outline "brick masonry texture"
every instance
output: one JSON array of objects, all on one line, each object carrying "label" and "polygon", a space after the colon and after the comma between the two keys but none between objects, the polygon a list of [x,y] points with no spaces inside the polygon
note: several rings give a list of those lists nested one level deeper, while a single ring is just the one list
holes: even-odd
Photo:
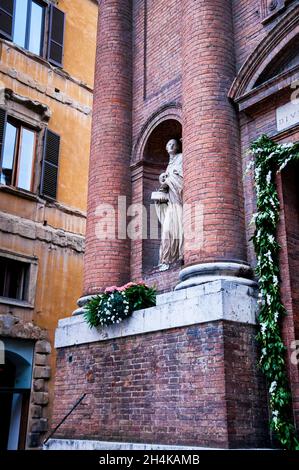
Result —
[{"label": "brick masonry texture", "polygon": [[[204,239],[203,246],[194,246],[185,240],[185,265],[199,262],[222,260],[243,260],[245,255],[243,208],[241,189],[241,171],[238,142],[238,127],[236,114],[232,105],[227,99],[227,94],[235,74],[235,65],[231,0],[197,1],[183,0],[183,21],[182,25],[183,39],[183,72],[182,76],[183,90],[183,147],[184,161],[184,203],[193,205],[200,201],[204,207]],[[189,229],[185,222],[185,232]]]},{"label": "brick masonry texture", "polygon": [[256,331],[254,327],[239,325],[238,330],[231,322],[216,322],[184,328],[114,340],[58,350],[58,370],[56,378],[56,393],[53,426],[59,421],[84,392],[88,394],[83,403],[60,428],[56,437],[142,442],[224,447],[254,446],[267,445],[268,440],[267,421],[267,412],[263,380],[256,372],[256,347],[254,338]]},{"label": "brick masonry texture", "polygon": [[131,91],[132,87],[131,78],[131,30],[132,26],[131,17],[131,0],[102,0],[101,5],[101,12],[99,16],[98,33],[98,43],[94,92],[94,102],[89,182],[88,207],[89,218],[87,222],[84,288],[85,293],[97,292],[108,285],[113,283],[122,284],[129,278],[129,241],[117,238],[107,241],[96,237],[97,225],[105,215],[102,210],[98,208],[101,203],[109,204],[117,210],[118,195],[130,197],[130,172],[129,167],[131,148],[131,104],[132,98]]},{"label": "brick masonry texture", "polygon": [[[157,270],[158,240],[99,240],[96,236],[96,228],[103,215],[96,212],[98,205],[104,202],[116,207],[118,195],[124,195],[133,202],[148,205],[151,191],[158,185],[157,175],[167,166],[166,143],[170,136],[183,137],[184,173],[184,201],[190,203],[202,202],[204,206],[204,242],[201,247],[185,243],[185,266],[209,261],[236,260],[247,262],[254,268],[256,262],[251,238],[254,227],[249,223],[256,208],[255,193],[251,176],[242,177],[249,159],[247,152],[251,142],[265,132],[279,142],[299,141],[298,125],[284,132],[277,132],[276,108],[290,101],[290,88],[284,86],[298,77],[297,68],[290,68],[284,76],[275,68],[278,63],[288,69],[288,49],[282,58],[279,49],[281,44],[291,44],[292,32],[288,30],[292,24],[298,29],[298,1],[279,2],[284,7],[265,20],[267,3],[263,0],[133,0],[102,0],[100,8],[89,185],[84,294],[95,293],[109,285],[144,278],[162,292],[172,290],[178,282],[179,265],[161,273]],[[208,349],[197,349],[188,332],[170,332],[144,338],[134,338],[99,346],[74,348],[71,352],[78,355],[73,364],[66,365],[63,361],[69,351],[60,352],[57,385],[63,401],[56,402],[56,420],[73,404],[67,393],[71,386],[62,379],[65,373],[79,396],[83,392],[89,365],[97,372],[88,374],[88,387],[95,392],[88,405],[82,405],[81,416],[89,420],[88,431],[75,426],[76,418],[63,428],[63,436],[98,437],[109,439],[192,443],[224,446],[237,445],[245,440],[251,446],[265,441],[263,411],[260,422],[246,406],[257,406],[254,401],[255,392],[245,398],[243,383],[255,384],[259,377],[257,368],[252,368],[249,375],[240,379],[242,371],[235,367],[236,376],[227,374],[228,363],[238,356],[236,342],[246,327],[219,325],[217,347],[223,346],[222,363],[218,354],[219,365],[215,377],[219,393],[213,402],[213,394],[207,392],[212,385],[206,378],[207,391],[203,390],[201,382],[196,382],[196,392],[191,385],[198,377],[193,372],[194,364]],[[298,282],[298,196],[293,171],[277,178],[281,203],[281,219],[278,236],[281,245],[282,297],[289,313],[283,323],[283,333],[288,352],[288,366],[292,392],[295,422],[299,427],[299,387],[298,366],[290,364],[291,342],[299,339]],[[158,371],[152,370],[150,345],[170,341],[171,335],[175,344],[181,344],[183,362],[177,350],[172,366],[165,346],[160,362],[174,368],[173,388],[170,374],[165,384]],[[247,66],[252,83],[240,102],[229,94],[235,78],[239,79]],[[264,59],[271,60],[272,80],[257,86],[253,79]],[[120,365],[108,361],[113,370],[101,363],[102,348],[107,348],[106,354],[114,348]],[[169,405],[163,394],[164,386],[173,391],[175,407]],[[244,374],[256,361],[243,356]],[[268,44],[255,61],[249,58],[263,44]],[[214,361],[214,351],[210,350],[203,361]],[[130,347],[138,352],[136,360],[130,356]],[[124,375],[130,378],[124,383],[121,371],[125,363]],[[185,334],[189,341],[176,339]],[[266,403],[263,399],[259,405],[262,411]],[[139,354],[138,344],[142,345],[143,355]],[[72,367],[79,369],[73,378]],[[192,392],[199,401],[194,405]],[[190,354],[183,348],[189,343]],[[189,394],[187,401],[183,400],[184,393]],[[242,344],[252,344],[244,338]],[[279,35],[272,33],[279,27]],[[117,356],[119,349],[124,357]],[[183,363],[185,368],[176,368]]]},{"label": "brick masonry texture", "polygon": [[[149,170],[144,167],[148,158],[146,145],[140,145],[143,139],[148,140],[155,121],[171,128],[175,109],[177,122],[183,122],[183,144],[185,181],[184,198],[186,203],[204,203],[204,246],[190,246],[186,242],[185,265],[208,261],[227,260],[254,261],[248,226],[255,205],[252,184],[242,183],[242,164],[241,153],[245,153],[251,141],[263,132],[273,133],[275,126],[275,107],[287,101],[286,95],[258,106],[249,113],[237,113],[236,108],[226,96],[238,71],[254,50],[280,21],[289,10],[283,10],[266,23],[262,23],[262,1],[211,0],[207,1],[180,0],[168,2],[147,0],[119,3],[115,0],[104,0],[100,8],[90,171],[84,294],[96,292],[110,284],[119,284],[132,279],[137,280],[145,276],[157,263],[158,243],[131,242],[127,240],[98,240],[96,230],[103,214],[96,212],[98,205],[104,202],[117,208],[117,196],[123,195],[135,202],[146,204],[158,173],[168,163],[164,148],[167,138],[164,127],[156,136],[160,141],[157,152],[151,156],[156,168]],[[165,272],[163,284],[168,290],[175,286],[175,275]],[[129,169],[131,155],[140,165],[139,175]],[[290,9],[298,2],[288,2]]]}]

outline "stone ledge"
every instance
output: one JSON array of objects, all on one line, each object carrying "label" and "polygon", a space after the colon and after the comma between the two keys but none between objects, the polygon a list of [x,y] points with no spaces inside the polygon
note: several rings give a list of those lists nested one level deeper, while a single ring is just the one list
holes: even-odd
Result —
[{"label": "stone ledge", "polygon": [[52,438],[43,446],[43,450],[47,450],[51,451],[58,450],[113,450],[111,451],[120,450],[131,450],[135,451],[146,450],[177,450],[186,451],[197,450],[201,451],[224,450],[236,451],[240,450],[251,451],[270,451],[276,449],[268,448],[248,448],[238,449],[216,448],[209,447],[187,446],[166,445],[158,444],[135,443],[125,442],[120,442],[73,439],[58,439]]},{"label": "stone ledge", "polygon": [[114,442],[104,441],[72,439],[49,439],[49,441],[43,446],[43,450],[222,450],[218,448],[213,448],[190,446],[162,445],[158,444],[133,443],[123,442]]},{"label": "stone ledge", "polygon": [[0,211],[0,232],[16,235],[32,240],[38,240],[64,248],[68,248],[79,253],[83,253],[85,248],[85,240],[84,236],[70,232],[57,228],[57,229],[50,226],[43,226],[42,223],[34,221],[10,214],[5,213]]},{"label": "stone ledge", "polygon": [[119,324],[104,328],[89,328],[82,315],[73,316],[59,321],[55,337],[55,347],[59,348],[101,341],[164,330],[209,322],[225,320],[256,325],[257,301],[257,292],[255,288],[240,284],[237,280],[233,282],[225,280],[215,280],[205,284],[157,296],[157,306],[143,310],[135,311],[129,319]]}]

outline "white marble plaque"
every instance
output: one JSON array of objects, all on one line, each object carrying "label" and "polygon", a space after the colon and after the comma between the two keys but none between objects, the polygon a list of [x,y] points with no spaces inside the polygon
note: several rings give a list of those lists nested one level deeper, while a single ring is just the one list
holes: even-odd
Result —
[{"label": "white marble plaque", "polygon": [[290,102],[276,109],[277,131],[282,131],[298,123],[299,123],[299,103],[295,104],[295,103]]}]

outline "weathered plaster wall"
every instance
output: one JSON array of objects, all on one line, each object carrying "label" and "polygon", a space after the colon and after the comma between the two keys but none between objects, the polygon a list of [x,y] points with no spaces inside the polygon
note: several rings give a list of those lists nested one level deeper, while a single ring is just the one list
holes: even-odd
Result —
[{"label": "weathered plaster wall", "polygon": [[[4,314],[8,318],[19,317],[24,329],[29,321],[48,332],[48,338],[53,344],[54,332],[58,318],[68,315],[74,310],[76,301],[82,293],[82,277],[88,173],[90,144],[96,35],[98,4],[93,0],[61,0],[56,2],[58,7],[66,13],[66,21],[63,70],[52,66],[44,59],[32,54],[5,40],[0,40],[0,90],[8,89],[21,96],[48,106],[51,115],[48,124],[49,129],[59,134],[61,138],[57,199],[56,203],[49,203],[35,195],[27,195],[23,192],[5,187],[0,187],[0,248],[9,252],[37,257],[38,263],[38,272],[35,303],[34,309],[13,306],[0,303],[0,314]],[[52,406],[53,380],[55,373],[55,349],[50,357],[51,377],[48,388],[49,398],[49,412]],[[4,335],[9,335],[7,328]]]}]

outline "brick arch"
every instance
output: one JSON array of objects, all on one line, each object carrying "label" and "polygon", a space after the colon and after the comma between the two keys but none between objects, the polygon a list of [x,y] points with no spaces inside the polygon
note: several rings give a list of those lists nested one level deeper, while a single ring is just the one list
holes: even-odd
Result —
[{"label": "brick arch", "polygon": [[160,108],[149,118],[143,126],[140,132],[135,145],[134,144],[131,161],[133,165],[140,162],[144,161],[146,152],[146,146],[152,134],[157,127],[164,122],[172,120],[176,121],[182,124],[182,114],[181,105],[175,102],[174,103],[170,103]]},{"label": "brick arch", "polygon": [[[152,215],[151,210],[151,193],[159,188],[159,175],[164,171],[168,163],[169,157],[166,151],[166,142],[171,138],[181,139],[182,135],[182,128],[181,105],[175,102],[172,102],[160,108],[147,120],[142,128],[133,150],[131,167],[132,173],[132,199],[134,203],[138,202],[143,204],[146,209],[146,217],[147,235],[149,235],[149,229]],[[132,241],[131,250],[131,278],[134,280],[144,279],[149,285],[156,285],[159,292],[161,292],[173,289],[177,283],[179,271],[181,268],[181,262],[175,263],[168,271],[162,272],[158,270],[160,239],[159,229],[155,236],[148,236],[141,240]]]},{"label": "brick arch", "polygon": [[[299,5],[298,5],[284,16],[280,22],[273,28],[265,38],[255,49],[242,66],[230,89],[228,97],[236,101],[260,84],[260,79],[271,66],[288,46],[295,42],[298,35],[299,37]],[[277,73],[281,73],[278,69]]]}]

